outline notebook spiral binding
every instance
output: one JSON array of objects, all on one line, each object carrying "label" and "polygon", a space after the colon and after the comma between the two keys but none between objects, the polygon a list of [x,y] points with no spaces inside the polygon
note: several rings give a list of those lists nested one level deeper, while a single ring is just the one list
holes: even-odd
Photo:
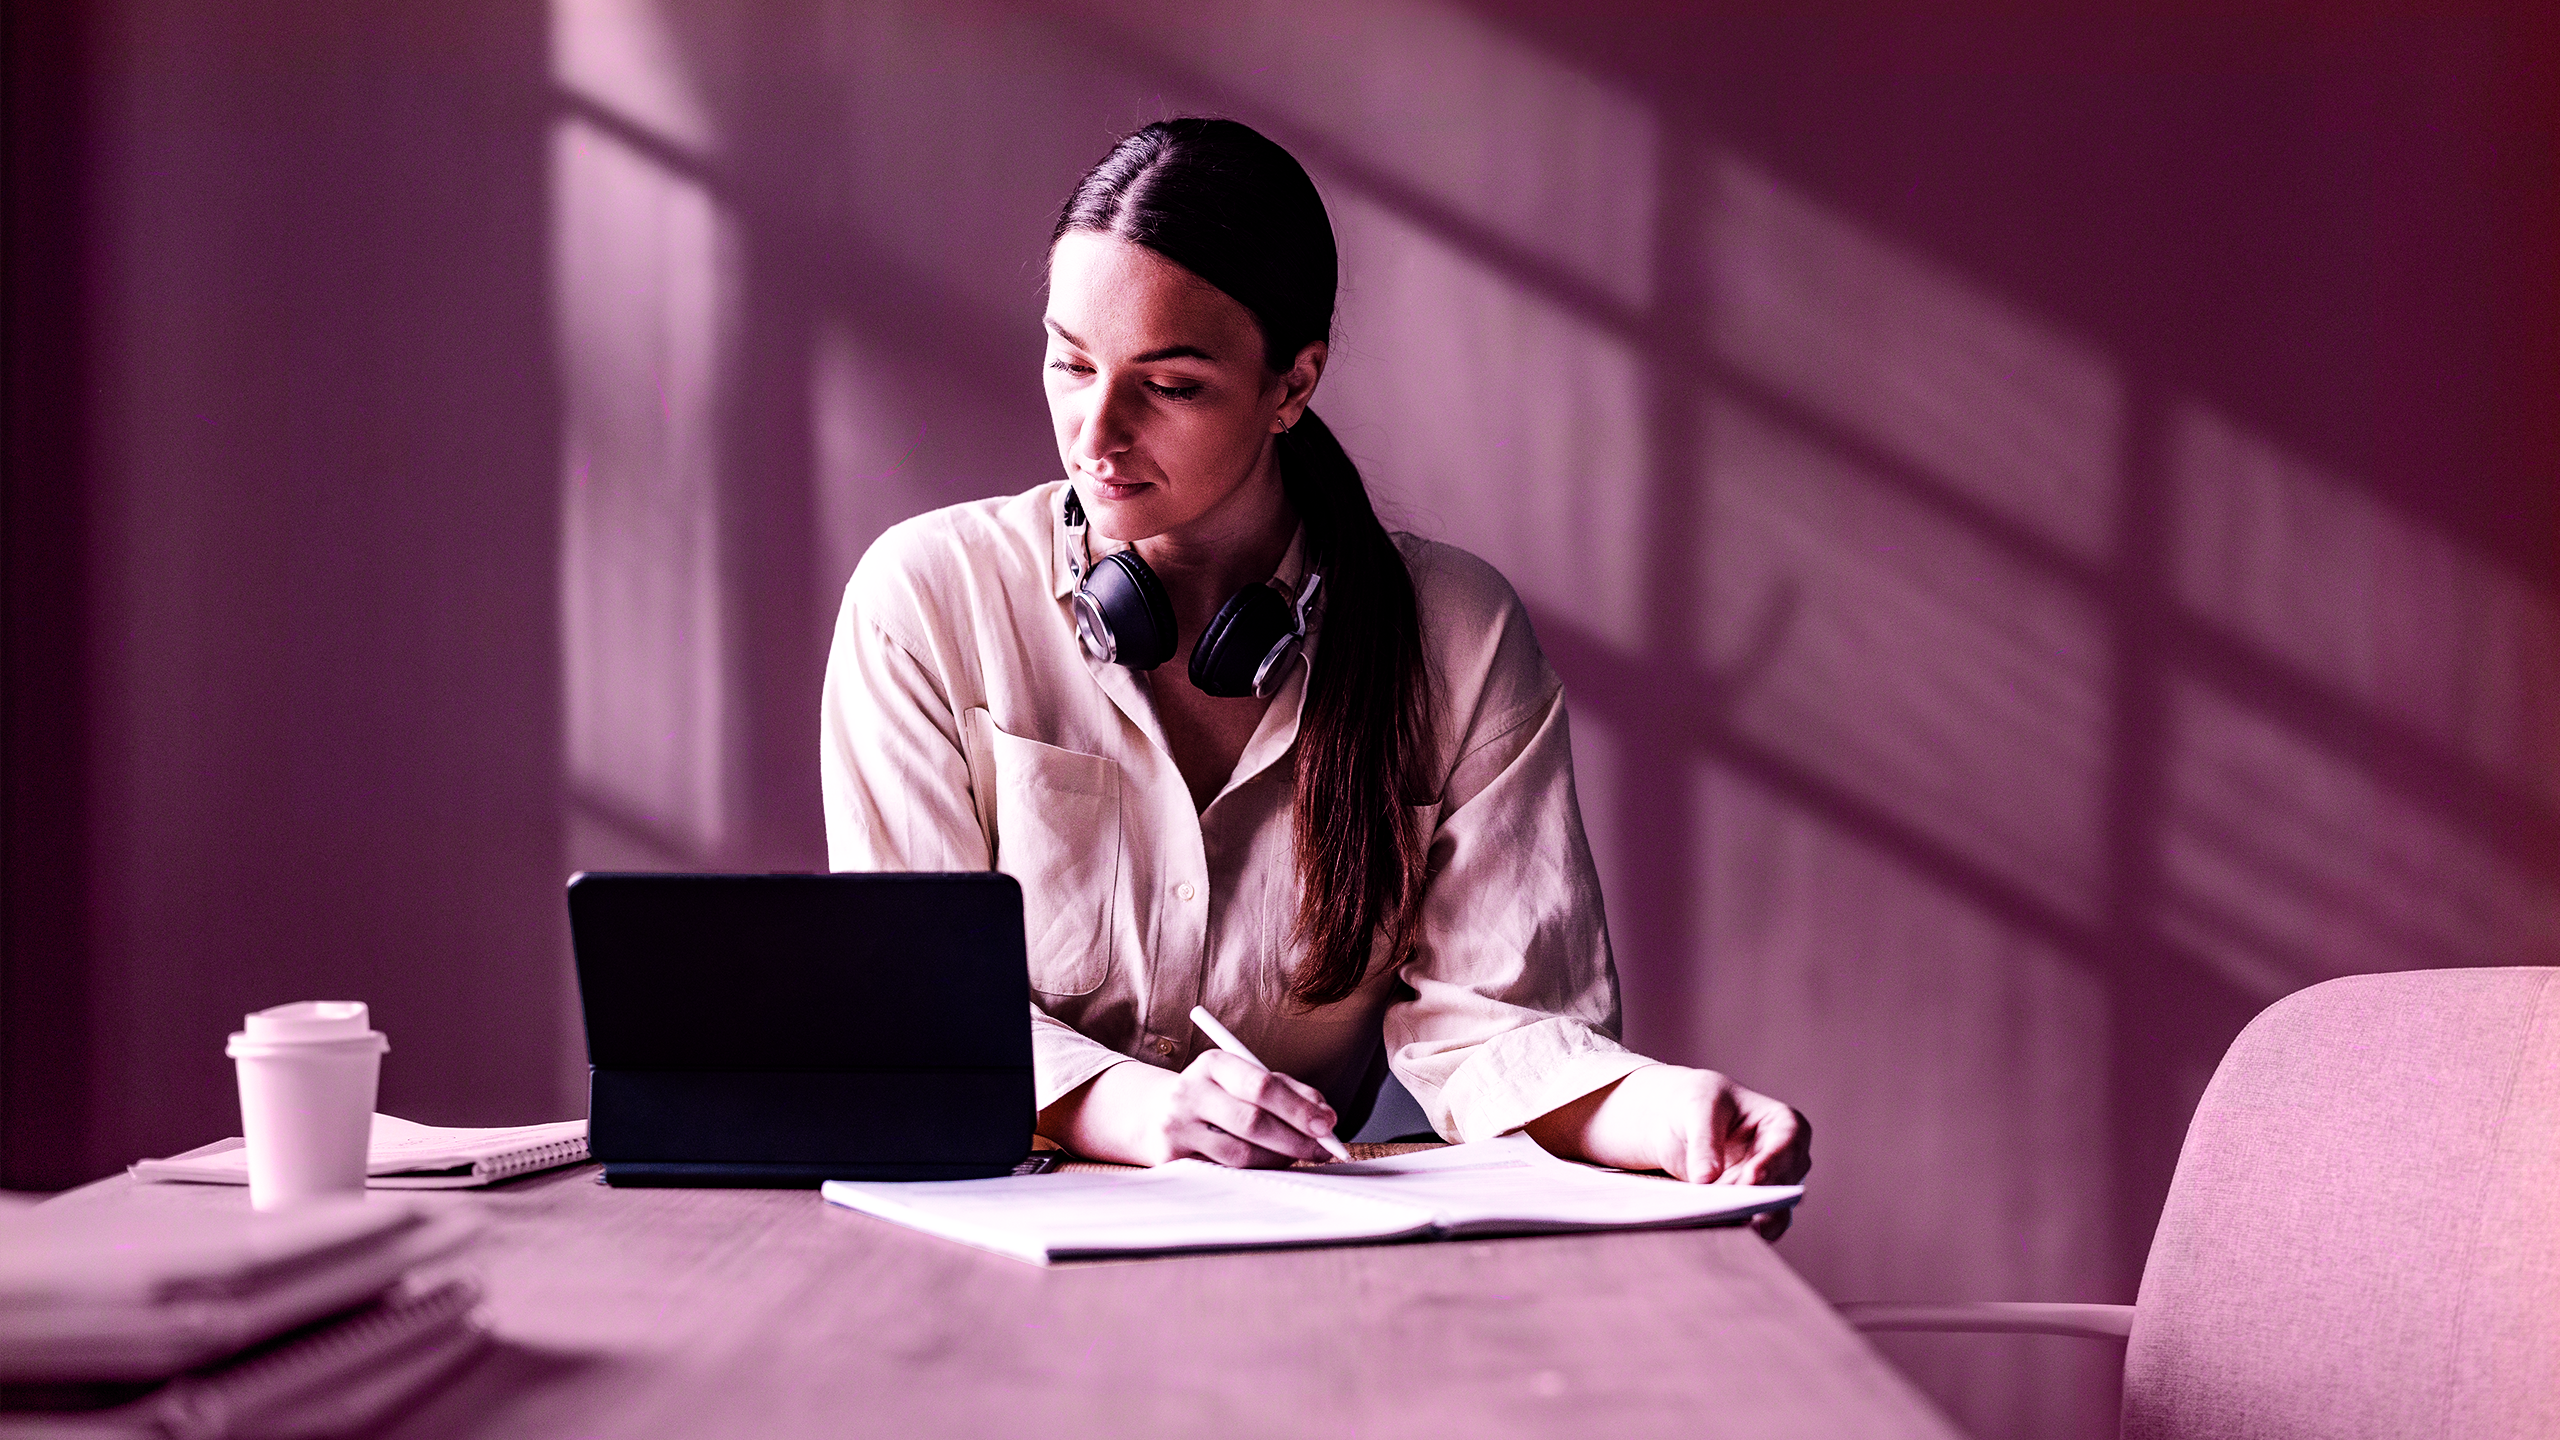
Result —
[{"label": "notebook spiral binding", "polygon": [[0,1436],[29,1440],[307,1440],[370,1426],[469,1359],[485,1345],[489,1331],[478,1310],[482,1289],[469,1275],[449,1273],[439,1278],[414,1277],[352,1314],[326,1319],[227,1362],[191,1372],[122,1407],[85,1413],[0,1415]]},{"label": "notebook spiral binding", "polygon": [[588,1141],[583,1135],[551,1142],[529,1149],[487,1158],[474,1162],[474,1178],[484,1181],[493,1181],[528,1172],[584,1161],[589,1157]]},{"label": "notebook spiral binding", "polygon": [[482,1296],[477,1282],[455,1276],[435,1285],[395,1294],[373,1309],[343,1320],[199,1383],[189,1398],[195,1406],[232,1414],[253,1413],[308,1386],[315,1377],[329,1374],[366,1351],[388,1353],[404,1348],[407,1342],[464,1321],[453,1333],[469,1345],[479,1341],[478,1327],[466,1321]]}]

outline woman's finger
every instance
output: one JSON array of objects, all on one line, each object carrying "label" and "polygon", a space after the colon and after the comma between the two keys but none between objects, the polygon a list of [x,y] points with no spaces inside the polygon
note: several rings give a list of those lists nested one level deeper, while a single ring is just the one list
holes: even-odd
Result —
[{"label": "woman's finger", "polygon": [[1204,1085],[1193,1101],[1193,1111],[1203,1120],[1240,1139],[1286,1157],[1314,1159],[1324,1154],[1320,1146],[1297,1125],[1257,1103],[1255,1098],[1238,1094],[1222,1085]]},{"label": "woman's finger", "polygon": [[1277,1072],[1271,1072],[1274,1078],[1306,1102],[1330,1118],[1333,1114],[1330,1104],[1319,1090],[1295,1077]]},{"label": "woman's finger", "polygon": [[1193,1116],[1177,1124],[1174,1137],[1174,1149],[1177,1155],[1193,1155],[1228,1168],[1285,1168],[1293,1162],[1291,1157],[1255,1144],[1197,1116]]},{"label": "woman's finger", "polygon": [[1717,1183],[1733,1185],[1753,1185],[1761,1183],[1770,1155],[1769,1147],[1771,1135],[1755,1118],[1746,1121],[1728,1133],[1726,1149],[1729,1157]]},{"label": "woman's finger", "polygon": [[1751,1183],[1755,1135],[1754,1116],[1748,1102],[1751,1093],[1726,1081],[1720,1085],[1714,1098],[1711,1128],[1715,1138],[1716,1172],[1707,1183],[1734,1185]]},{"label": "woman's finger", "polygon": [[1802,1180],[1810,1165],[1806,1126],[1800,1114],[1792,1108],[1760,1096],[1761,1117],[1757,1125],[1760,1143],[1755,1147],[1753,1168],[1760,1184],[1793,1184]]},{"label": "woman's finger", "polygon": [[1737,1146],[1728,1146],[1729,1158],[1709,1183],[1724,1185],[1747,1185],[1759,1183],[1759,1171],[1753,1155]]},{"label": "woman's finger", "polygon": [[1217,1052],[1222,1064],[1201,1066],[1203,1072],[1221,1089],[1243,1101],[1276,1116],[1308,1137],[1331,1132],[1338,1118],[1319,1092],[1288,1076],[1260,1069],[1238,1057]]},{"label": "woman's finger", "polygon": [[1690,1183],[1712,1183],[1724,1169],[1724,1161],[1720,1151],[1720,1137],[1713,1131],[1711,1118],[1702,1119],[1690,1128],[1681,1147],[1680,1162],[1668,1168],[1674,1177]]},{"label": "woman's finger", "polygon": [[1747,1110],[1747,1144],[1729,1172],[1731,1184],[1791,1184],[1800,1181],[1810,1166],[1802,1117],[1791,1108],[1755,1094]]},{"label": "woman's finger", "polygon": [[1336,1117],[1320,1093],[1289,1076],[1262,1070],[1240,1062],[1236,1066],[1222,1067],[1215,1077],[1222,1088],[1312,1134],[1330,1130]]},{"label": "woman's finger", "polygon": [[1177,1122],[1173,1130],[1171,1147],[1176,1158],[1194,1157],[1232,1168],[1243,1168],[1249,1164],[1251,1147],[1245,1142],[1194,1116]]}]

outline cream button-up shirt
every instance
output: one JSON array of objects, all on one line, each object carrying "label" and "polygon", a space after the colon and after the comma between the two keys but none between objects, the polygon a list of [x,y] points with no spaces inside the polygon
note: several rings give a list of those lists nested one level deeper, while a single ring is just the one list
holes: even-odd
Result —
[{"label": "cream button-up shirt", "polygon": [[[1441,799],[1422,816],[1430,848],[1414,952],[1399,966],[1377,962],[1352,996],[1311,1010],[1285,993],[1297,962],[1292,763],[1309,665],[1294,666],[1221,791],[1199,812],[1168,748],[1143,674],[1087,657],[1071,620],[1076,542],[1062,520],[1063,480],[1017,496],[954,506],[898,524],[874,543],[847,585],[822,699],[822,781],[830,863],[835,870],[1002,870],[1019,880],[1024,898],[1038,1105],[1045,1107],[1124,1059],[1179,1070],[1208,1047],[1187,1012],[1205,1004],[1267,1063],[1320,1089],[1352,1129],[1368,1111],[1384,1059],[1447,1139],[1504,1134],[1647,1063],[1618,1044],[1619,997],[1597,880],[1575,797],[1563,695],[1510,585],[1486,563],[1456,548],[1401,534],[1437,696]],[[1279,578],[1295,583],[1302,563],[1294,543]]]}]

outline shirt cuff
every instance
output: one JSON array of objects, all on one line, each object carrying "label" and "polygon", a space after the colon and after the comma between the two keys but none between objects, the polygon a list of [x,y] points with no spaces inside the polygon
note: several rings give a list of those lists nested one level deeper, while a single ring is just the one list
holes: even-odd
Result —
[{"label": "shirt cuff", "polygon": [[1655,1062],[1630,1050],[1586,1022],[1566,1017],[1553,1017],[1491,1037],[1480,1043],[1425,1108],[1438,1133],[1457,1143],[1516,1132],[1537,1118],[1623,1078],[1633,1070]]},{"label": "shirt cuff", "polygon": [[1033,1060],[1035,1084],[1035,1112],[1044,1110],[1115,1064],[1133,1058],[1106,1047],[1032,1005]]}]

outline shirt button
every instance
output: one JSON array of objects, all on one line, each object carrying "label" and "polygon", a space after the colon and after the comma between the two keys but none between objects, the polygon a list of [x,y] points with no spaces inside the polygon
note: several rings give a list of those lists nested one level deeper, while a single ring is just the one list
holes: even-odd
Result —
[{"label": "shirt button", "polygon": [[1198,892],[1190,882],[1185,881],[1177,884],[1175,892],[1180,901],[1189,902],[1194,900]]},{"label": "shirt button", "polygon": [[1160,1056],[1169,1056],[1175,1048],[1174,1041],[1166,1037],[1158,1037],[1149,1043],[1152,1049]]}]

